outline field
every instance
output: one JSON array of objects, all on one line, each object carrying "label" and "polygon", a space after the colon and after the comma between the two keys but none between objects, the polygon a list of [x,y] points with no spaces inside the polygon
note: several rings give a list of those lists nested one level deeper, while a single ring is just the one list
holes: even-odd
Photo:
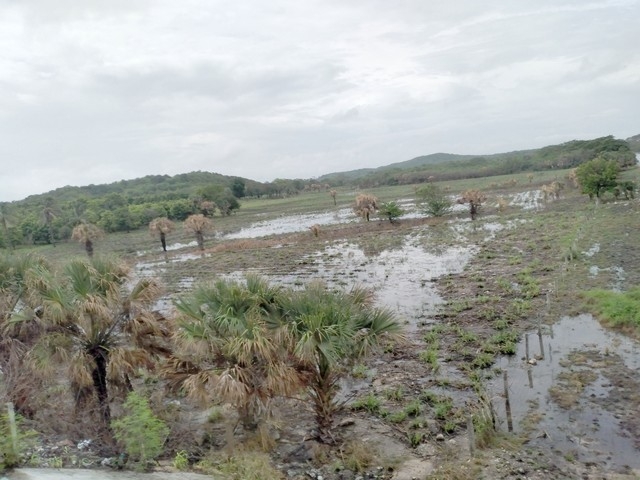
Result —
[{"label": "field", "polygon": [[[281,400],[279,415],[269,431],[268,459],[283,478],[512,479],[638,478],[640,439],[640,383],[635,372],[640,368],[639,325],[624,324],[615,331],[605,329],[589,314],[597,309],[584,293],[596,289],[626,291],[640,284],[639,200],[613,200],[595,204],[570,185],[562,171],[448,182],[440,185],[453,196],[469,188],[484,190],[488,197],[473,223],[463,205],[441,218],[428,218],[415,208],[413,185],[366,190],[383,201],[396,201],[408,211],[396,224],[377,217],[366,223],[350,211],[357,191],[339,189],[335,204],[328,192],[310,193],[283,199],[246,201],[232,217],[214,217],[215,235],[208,236],[202,253],[181,230],[169,236],[170,252],[162,253],[159,241],[144,230],[110,235],[96,244],[96,253],[124,257],[138,277],[159,276],[165,288],[165,300],[159,305],[167,316],[172,315],[171,301],[197,284],[220,277],[240,278],[248,272],[261,274],[272,282],[297,288],[318,278],[337,290],[362,285],[374,291],[378,303],[392,309],[405,326],[405,341],[356,366],[340,391],[346,405],[338,422],[339,447],[329,448],[309,438],[314,418],[295,399]],[[199,457],[233,451],[227,462],[239,464],[224,471],[230,478],[255,478],[236,473],[249,458],[257,459],[258,440],[245,432],[233,433],[234,413],[224,405],[215,407],[220,416],[211,421],[212,409],[202,410],[184,399],[158,399],[157,408],[171,408],[175,438],[168,444],[172,450],[198,451]],[[79,244],[69,243],[33,249],[58,264],[85,253]],[[555,180],[566,183],[559,198],[545,200],[540,187]],[[163,395],[158,378],[149,377],[142,388],[159,398]],[[505,404],[506,382],[514,428],[510,429]],[[469,444],[469,421],[475,428],[474,448]],[[317,236],[307,227],[319,224]],[[632,179],[639,173],[634,170],[625,173]],[[499,208],[499,196],[508,204]]]}]

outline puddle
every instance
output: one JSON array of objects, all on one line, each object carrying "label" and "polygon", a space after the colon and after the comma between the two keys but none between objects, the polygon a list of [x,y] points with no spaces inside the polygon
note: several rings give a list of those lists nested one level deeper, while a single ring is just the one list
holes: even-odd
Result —
[{"label": "puddle", "polygon": [[606,272],[610,273],[612,278],[611,281],[610,286],[612,290],[619,292],[623,291],[625,284],[626,276],[626,272],[622,267],[616,266],[609,267],[605,268],[601,268],[595,265],[589,266],[589,275],[592,277],[596,277],[601,273]]},{"label": "puddle", "polygon": [[313,214],[295,215],[285,216],[273,219],[253,223],[249,227],[243,228],[236,232],[223,235],[221,239],[233,239],[254,238],[287,233],[292,233],[307,230],[315,224],[322,225],[346,223],[355,222],[360,220],[351,209],[341,209],[334,212],[326,212]]},{"label": "puddle", "polygon": [[[637,372],[640,368],[640,345],[632,340],[617,333],[604,330],[591,315],[584,314],[576,317],[564,317],[542,336],[545,356],[532,367],[525,362],[526,344],[524,339],[520,342],[516,356],[502,358],[499,366],[508,372],[510,400],[515,430],[522,430],[520,423],[531,410],[533,404],[533,414],[540,414],[540,421],[533,426],[534,432],[545,433],[548,437],[542,438],[534,433],[530,442],[549,445],[582,461],[595,461],[616,469],[639,468],[640,427],[624,416],[636,417],[637,412],[628,412],[616,405],[621,393],[629,384],[614,390],[613,386],[621,377],[621,372]],[[576,398],[577,403],[567,408],[560,407],[557,401],[552,399],[549,390],[552,386],[560,394],[573,393],[563,379],[568,374],[589,371],[596,380],[587,383],[584,389]],[[496,396],[494,402],[500,420],[506,418],[502,397],[504,385],[501,376],[490,385]],[[537,333],[529,333],[530,357],[540,354],[540,341]],[[590,361],[581,363],[575,358],[579,356]],[[614,361],[618,362],[617,369],[612,368]],[[506,431],[506,421],[502,421],[502,426]]]},{"label": "puddle", "polygon": [[471,247],[450,247],[437,254],[429,253],[416,243],[416,237],[407,237],[400,249],[385,250],[374,256],[367,256],[360,247],[349,243],[343,243],[330,246],[319,252],[304,259],[308,263],[306,267],[292,274],[281,277],[281,282],[295,287],[314,279],[320,279],[326,282],[328,286],[346,289],[359,285],[372,289],[375,293],[376,304],[393,309],[410,326],[409,330],[415,329],[419,321],[424,321],[436,311],[436,306],[444,302],[432,282],[439,277],[451,273],[460,273],[475,252]]},{"label": "puddle", "polygon": [[[181,249],[186,248],[196,247],[197,245],[197,241],[193,241],[185,244],[177,242],[178,243],[168,244],[167,247],[167,251],[172,251]],[[148,250],[144,250],[146,251],[138,251],[136,252],[137,256],[141,256],[149,254],[152,251]],[[153,250],[154,253],[157,250]]]},{"label": "puddle", "polygon": [[529,191],[521,192],[509,197],[511,198],[508,204],[511,206],[519,207],[525,210],[537,209],[541,208],[543,202],[544,196],[543,192],[540,190],[533,190]]},{"label": "puddle", "polygon": [[597,253],[600,251],[600,245],[599,243],[595,243],[589,250],[581,252],[587,257],[592,257]]}]

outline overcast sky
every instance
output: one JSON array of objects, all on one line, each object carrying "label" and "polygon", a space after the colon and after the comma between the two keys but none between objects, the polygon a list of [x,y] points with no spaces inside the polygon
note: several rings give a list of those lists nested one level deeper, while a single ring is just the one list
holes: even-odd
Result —
[{"label": "overcast sky", "polygon": [[276,178],[309,178],[336,171],[384,165],[435,152],[483,154],[538,147],[575,139],[586,139],[611,134],[623,139],[640,132],[640,0],[484,0],[235,0],[0,0],[0,201],[15,200],[63,186],[107,183],[152,174],[174,174],[203,170],[267,181]]}]

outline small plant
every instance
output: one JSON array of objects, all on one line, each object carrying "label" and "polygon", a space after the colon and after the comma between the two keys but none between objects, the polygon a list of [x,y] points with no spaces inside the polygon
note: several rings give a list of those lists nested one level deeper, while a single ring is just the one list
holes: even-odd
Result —
[{"label": "small plant", "polygon": [[443,398],[438,400],[438,401],[434,406],[434,417],[439,420],[446,420],[449,416],[453,408],[453,404],[451,400],[447,398]]},{"label": "small plant", "polygon": [[344,466],[351,471],[358,473],[364,472],[377,459],[378,453],[370,445],[362,441],[352,440],[343,446],[340,451],[340,455]]},{"label": "small plant", "polygon": [[9,410],[4,414],[0,414],[0,470],[3,468],[12,468],[18,466],[23,460],[22,456],[24,451],[28,448],[35,434],[33,431],[24,431],[21,427],[22,417],[14,415],[12,404],[7,404]]},{"label": "small plant", "polygon": [[422,407],[421,403],[419,399],[415,399],[404,408],[404,412],[405,412],[407,416],[414,417],[416,417],[420,415],[422,411]]},{"label": "small plant", "polygon": [[472,362],[471,367],[475,369],[480,369],[489,368],[494,362],[494,357],[491,353],[485,352],[481,352],[476,356]]},{"label": "small plant", "polygon": [[173,461],[173,465],[175,469],[182,470],[187,470],[189,466],[188,456],[188,452],[184,450],[179,450],[175,455]]},{"label": "small plant", "polygon": [[407,414],[405,410],[401,410],[390,414],[387,418],[390,422],[395,423],[400,423],[404,421],[407,417]]},{"label": "small plant", "polygon": [[384,396],[389,400],[395,401],[399,401],[402,400],[404,393],[402,386],[398,386],[398,387],[392,389],[388,389],[383,392]]},{"label": "small plant", "polygon": [[154,415],[150,408],[147,400],[135,392],[130,392],[124,405],[124,409],[127,414],[111,424],[116,439],[124,445],[125,450],[131,459],[136,460],[145,468],[152,461],[162,453],[163,446],[169,431],[165,423]]},{"label": "small plant", "polygon": [[408,441],[412,448],[415,448],[422,443],[424,436],[425,435],[421,432],[413,431],[407,433],[407,437]]},{"label": "small plant", "polygon": [[439,372],[438,354],[438,350],[434,348],[429,348],[431,349],[421,351],[419,355],[420,360],[430,366],[433,372]]},{"label": "small plant", "polygon": [[378,413],[380,412],[381,400],[372,393],[370,393],[365,396],[359,398],[354,401],[351,407],[353,411],[354,410],[359,411],[364,410],[374,414]]},{"label": "small plant", "polygon": [[367,368],[364,364],[358,364],[353,367],[352,372],[351,372],[353,377],[356,378],[362,379],[367,378],[369,374],[369,370]]},{"label": "small plant", "polygon": [[223,417],[223,412],[222,408],[218,406],[213,406],[215,407],[212,407],[208,415],[207,420],[209,423],[216,423],[220,421]]}]

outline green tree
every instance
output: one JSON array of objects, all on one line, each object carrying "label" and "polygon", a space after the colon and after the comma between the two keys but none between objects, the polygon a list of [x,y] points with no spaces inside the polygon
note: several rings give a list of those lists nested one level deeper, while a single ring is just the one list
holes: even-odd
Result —
[{"label": "green tree", "polygon": [[243,198],[245,195],[245,183],[242,179],[238,178],[235,178],[232,183],[230,188],[233,195],[237,198]]},{"label": "green tree", "polygon": [[452,202],[448,196],[436,184],[428,184],[421,187],[416,191],[417,203],[423,212],[434,217],[440,217],[445,215],[451,211],[452,207]]},{"label": "green tree", "polygon": [[131,459],[139,462],[145,469],[149,462],[157,458],[163,451],[163,446],[169,433],[169,429],[166,424],[153,413],[147,400],[135,392],[130,392],[123,406],[126,414],[111,423],[116,439],[124,446],[125,450]]},{"label": "green tree", "polygon": [[39,268],[28,293],[40,307],[32,312],[26,310],[12,318],[12,323],[41,329],[39,337],[29,353],[29,357],[42,370],[50,369],[60,362],[67,363],[69,381],[78,408],[82,408],[97,399],[99,417],[106,428],[110,422],[110,404],[109,385],[131,390],[130,379],[140,367],[153,368],[153,355],[169,353],[167,338],[170,333],[151,310],[162,292],[156,279],[143,278],[132,284],[129,269],[119,260],[97,258],[90,262],[78,260],[70,261],[61,272],[46,268]]},{"label": "green tree", "polygon": [[404,214],[404,210],[400,208],[396,202],[391,201],[380,204],[379,215],[387,218],[392,224],[400,217]]},{"label": "green tree", "polygon": [[616,181],[620,168],[618,164],[615,160],[609,160],[602,157],[598,157],[577,167],[576,172],[576,177],[581,188],[582,193],[588,194],[591,200],[594,196],[599,200],[604,190],[612,188],[616,186]]}]

